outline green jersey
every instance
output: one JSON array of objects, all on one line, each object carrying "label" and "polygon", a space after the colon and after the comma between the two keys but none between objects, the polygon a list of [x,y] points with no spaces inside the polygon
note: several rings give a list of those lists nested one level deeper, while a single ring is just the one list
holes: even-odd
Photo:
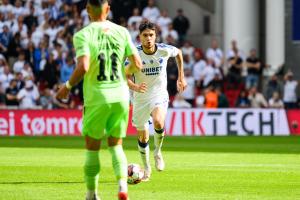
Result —
[{"label": "green jersey", "polygon": [[84,105],[88,106],[108,103],[112,103],[129,100],[129,92],[125,75],[124,62],[125,58],[137,52],[136,48],[133,44],[131,38],[127,29],[109,21],[102,22],[93,22],[75,34],[73,38],[77,58],[84,55],[89,56],[90,63],[89,70],[85,73],[83,87],[84,101]]}]

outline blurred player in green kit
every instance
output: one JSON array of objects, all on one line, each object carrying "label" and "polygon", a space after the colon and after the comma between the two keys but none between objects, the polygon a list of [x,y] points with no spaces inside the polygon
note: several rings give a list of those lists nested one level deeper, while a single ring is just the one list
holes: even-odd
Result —
[{"label": "blurred player in green kit", "polygon": [[[142,66],[140,58],[135,47],[132,43],[129,33],[125,28],[106,20],[110,7],[107,0],[88,0],[87,9],[91,22],[90,24],[79,31],[73,36],[73,41],[76,52],[77,64],[76,68],[70,78],[60,89],[56,98],[66,98],[70,92],[71,88],[84,79],[83,87],[84,99],[83,126],[82,132],[85,137],[86,147],[86,158],[84,168],[85,181],[87,189],[86,200],[99,200],[97,192],[99,174],[101,167],[99,159],[101,142],[102,138],[107,137],[107,140],[112,159],[113,168],[119,185],[118,198],[124,200],[128,200],[127,177],[127,160],[122,147],[122,140],[126,135],[129,106],[129,91],[126,78],[125,73],[133,73],[139,71]],[[123,64],[127,57],[131,64],[125,68]]]}]

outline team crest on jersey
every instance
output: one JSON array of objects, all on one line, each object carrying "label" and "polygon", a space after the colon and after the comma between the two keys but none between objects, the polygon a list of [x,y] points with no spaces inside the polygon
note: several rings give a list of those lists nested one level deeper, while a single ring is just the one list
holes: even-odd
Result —
[{"label": "team crest on jersey", "polygon": [[163,60],[162,58],[159,58],[159,63],[162,64]]},{"label": "team crest on jersey", "polygon": [[150,63],[153,64],[155,62],[152,60],[150,60]]}]

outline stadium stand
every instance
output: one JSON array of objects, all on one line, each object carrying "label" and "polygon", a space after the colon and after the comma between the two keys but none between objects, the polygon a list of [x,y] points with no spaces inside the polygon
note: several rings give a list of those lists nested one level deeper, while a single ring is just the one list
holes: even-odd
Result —
[{"label": "stadium stand", "polygon": [[[90,22],[85,8],[85,1],[71,0],[38,0],[32,1],[10,0],[0,0],[0,108],[11,108],[17,107],[21,108],[52,109],[81,108],[82,94],[81,84],[73,89],[70,98],[65,101],[57,101],[54,97],[59,84],[64,83],[69,77],[75,66],[75,58],[72,40],[73,34]],[[229,107],[244,107],[240,104],[245,103],[241,96],[248,98],[249,90],[255,86],[258,92],[263,94],[267,103],[258,107],[274,107],[273,95],[277,99],[284,102],[285,108],[299,108],[299,101],[296,93],[298,81],[294,80],[292,71],[285,75],[281,73],[271,77],[267,84],[263,84],[261,72],[269,66],[259,59],[254,49],[249,53],[249,57],[239,48],[236,40],[232,39],[232,49],[226,53],[220,48],[217,40],[213,39],[210,48],[204,50],[199,46],[194,46],[188,39],[189,19],[184,16],[184,10],[178,9],[177,16],[168,16],[167,10],[160,10],[153,0],[146,1],[122,0],[111,0],[111,8],[110,19],[128,28],[135,44],[138,44],[138,24],[147,17],[158,24],[159,33],[157,42],[164,42],[181,48],[183,52],[187,76],[189,80],[189,91],[181,96],[176,96],[176,66],[171,59],[168,69],[168,87],[171,101],[180,99],[185,100],[194,107],[198,105],[196,99],[209,96],[211,92],[218,88],[223,92],[220,98],[227,100]],[[31,93],[35,98],[29,98]],[[250,106],[252,97],[250,92]],[[204,99],[204,104],[209,101]]]}]

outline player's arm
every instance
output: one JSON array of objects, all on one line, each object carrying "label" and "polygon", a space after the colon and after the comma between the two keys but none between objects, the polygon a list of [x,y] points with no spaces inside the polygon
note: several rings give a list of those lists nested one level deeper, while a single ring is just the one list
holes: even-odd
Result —
[{"label": "player's arm", "polygon": [[77,58],[77,64],[75,69],[72,74],[70,78],[65,84],[60,87],[56,97],[60,99],[64,99],[67,98],[72,87],[78,84],[83,78],[85,73],[88,71],[89,67],[89,56],[85,55],[84,55]]},{"label": "player's arm", "polygon": [[[128,87],[132,90],[136,92],[142,93],[146,92],[147,88],[146,83],[143,82],[143,83],[139,85],[139,84],[134,83],[134,81],[132,79],[132,74],[133,74],[138,71],[140,71],[140,67],[138,66],[141,64],[139,61],[135,64],[131,64],[131,62],[126,63],[125,70],[127,81]],[[136,68],[135,65],[138,65]],[[130,61],[130,59],[128,60]]]},{"label": "player's arm", "polygon": [[137,84],[133,82],[132,77],[131,75],[126,75],[127,79],[127,83],[129,88],[134,91],[137,92],[141,93],[145,93],[147,90],[147,86],[145,82],[140,83],[142,84]]},{"label": "player's arm", "polygon": [[140,56],[139,57],[138,53],[136,53],[130,56],[128,56],[129,64],[125,66],[125,71],[126,75],[131,75],[141,70],[142,68],[142,62]]},{"label": "player's arm", "polygon": [[75,86],[76,85],[82,80],[85,74],[89,69],[89,56],[85,55],[84,55],[77,58],[77,63],[76,67],[69,80],[70,81],[68,81],[71,86]]},{"label": "player's arm", "polygon": [[183,61],[183,57],[182,52],[179,48],[178,50],[178,53],[175,58],[177,63],[178,71],[177,89],[180,92],[184,91],[187,86],[187,84],[184,77],[184,72]]}]

